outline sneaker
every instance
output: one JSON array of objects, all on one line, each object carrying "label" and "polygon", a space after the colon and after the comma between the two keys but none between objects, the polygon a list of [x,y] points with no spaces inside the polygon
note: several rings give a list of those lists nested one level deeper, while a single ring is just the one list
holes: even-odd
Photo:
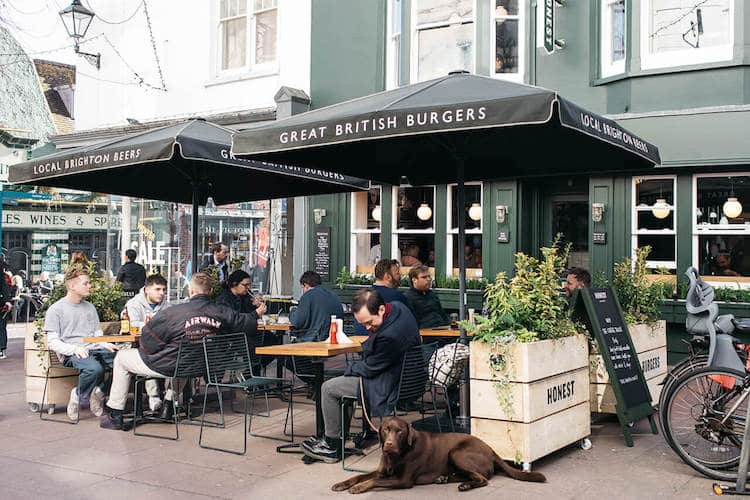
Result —
[{"label": "sneaker", "polygon": [[149,407],[151,411],[155,413],[159,411],[162,407],[162,400],[158,397],[151,397],[150,395],[149,400]]},{"label": "sneaker", "polygon": [[6,350],[0,350],[0,359],[7,359]]},{"label": "sneaker", "polygon": [[323,440],[312,443],[306,441],[301,444],[304,454],[309,457],[322,461],[329,464],[333,464],[341,461],[341,441],[338,439],[333,439],[327,437]]},{"label": "sneaker", "polygon": [[71,391],[69,402],[67,406],[67,414],[70,420],[74,421],[78,421],[79,411],[79,399],[76,386]]},{"label": "sneaker", "polygon": [[123,418],[123,411],[112,409],[100,417],[100,428],[111,430],[120,430],[127,431],[131,430],[132,426],[130,423],[124,423]]},{"label": "sneaker", "polygon": [[353,437],[353,442],[356,448],[363,450],[367,449],[374,445],[378,444],[379,440],[378,433],[371,430],[366,430],[365,432],[358,434]]},{"label": "sneaker", "polygon": [[101,417],[103,413],[104,399],[104,394],[98,386],[92,392],[89,399],[89,406],[92,413],[97,417]]}]

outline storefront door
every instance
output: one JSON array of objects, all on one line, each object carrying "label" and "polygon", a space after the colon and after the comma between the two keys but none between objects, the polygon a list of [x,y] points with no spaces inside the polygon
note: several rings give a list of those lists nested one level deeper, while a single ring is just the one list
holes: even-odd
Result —
[{"label": "storefront door", "polygon": [[547,245],[554,241],[555,236],[559,234],[563,245],[572,244],[568,263],[568,267],[582,267],[589,270],[590,259],[589,254],[589,218],[588,214],[589,210],[588,196],[584,194],[561,194],[546,196],[544,204],[545,212],[545,244]]}]

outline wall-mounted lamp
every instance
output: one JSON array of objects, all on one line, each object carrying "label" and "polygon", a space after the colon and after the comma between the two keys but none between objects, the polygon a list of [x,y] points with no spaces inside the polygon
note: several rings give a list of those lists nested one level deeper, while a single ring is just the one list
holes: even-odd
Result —
[{"label": "wall-mounted lamp", "polygon": [[372,219],[380,223],[382,215],[381,206],[377,205],[372,209],[371,213]]},{"label": "wall-mounted lamp", "polygon": [[427,203],[422,203],[417,211],[417,215],[420,220],[425,221],[429,220],[432,216],[432,210]]},{"label": "wall-mounted lamp", "polygon": [[598,223],[603,220],[603,216],[605,209],[605,203],[591,203],[591,214],[593,222]]},{"label": "wall-mounted lamp", "polygon": [[509,209],[507,205],[498,205],[495,207],[496,211],[496,222],[499,224],[504,224],[506,221],[507,214]]},{"label": "wall-mounted lamp", "polygon": [[482,216],[482,209],[479,203],[472,203],[471,207],[469,209],[468,213],[470,218],[475,221],[480,221]]},{"label": "wall-mounted lamp", "polygon": [[316,224],[320,224],[322,223],[322,219],[326,216],[326,209],[316,208],[317,209],[313,209],[314,220]]},{"label": "wall-mounted lamp", "polygon": [[96,13],[83,6],[79,0],[73,0],[71,4],[58,13],[68,33],[69,37],[73,38],[75,52],[85,58],[98,69],[100,69],[100,54],[93,54],[80,51],[79,44],[81,39],[83,39]]}]

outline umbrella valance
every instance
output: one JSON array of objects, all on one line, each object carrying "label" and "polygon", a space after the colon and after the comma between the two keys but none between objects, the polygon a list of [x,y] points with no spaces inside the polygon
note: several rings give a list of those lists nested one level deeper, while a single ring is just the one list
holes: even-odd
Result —
[{"label": "umbrella valance", "polygon": [[467,159],[466,180],[474,180],[551,173],[561,174],[588,171],[618,171],[648,168],[660,161],[657,147],[629,132],[615,122],[584,109],[549,90],[475,75],[453,74],[442,78],[372,95],[305,113],[236,134],[233,139],[233,153],[296,165],[314,166],[366,177],[372,180],[397,184],[403,174],[415,183],[455,182],[455,154]]},{"label": "umbrella valance", "polygon": [[188,121],[79,148],[63,151],[10,167],[9,182],[17,184],[28,184],[86,190],[185,203],[193,202],[194,187],[199,189],[201,205],[211,196],[217,205],[263,199],[368,189],[369,181],[317,168],[307,168],[236,158],[230,151],[232,130],[201,120]]}]

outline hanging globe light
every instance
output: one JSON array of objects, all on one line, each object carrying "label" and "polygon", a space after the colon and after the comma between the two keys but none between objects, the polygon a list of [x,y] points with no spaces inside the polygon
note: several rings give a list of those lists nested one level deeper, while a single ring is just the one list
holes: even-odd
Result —
[{"label": "hanging globe light", "polygon": [[742,214],[743,208],[737,197],[730,196],[727,200],[723,205],[723,213],[729,218],[736,218]]},{"label": "hanging globe light", "polygon": [[658,198],[652,208],[652,214],[658,219],[663,219],[669,216],[671,209],[664,198]]},{"label": "hanging globe light", "polygon": [[417,211],[417,215],[419,219],[425,221],[429,220],[432,216],[432,211],[428,204],[426,203],[422,203],[418,209]]},{"label": "hanging globe light", "polygon": [[475,221],[481,221],[482,211],[481,207],[479,203],[472,203],[468,213],[470,218]]},{"label": "hanging globe light", "polygon": [[382,214],[381,211],[381,207],[380,205],[376,205],[372,210],[371,215],[373,220],[374,220],[380,223]]}]

